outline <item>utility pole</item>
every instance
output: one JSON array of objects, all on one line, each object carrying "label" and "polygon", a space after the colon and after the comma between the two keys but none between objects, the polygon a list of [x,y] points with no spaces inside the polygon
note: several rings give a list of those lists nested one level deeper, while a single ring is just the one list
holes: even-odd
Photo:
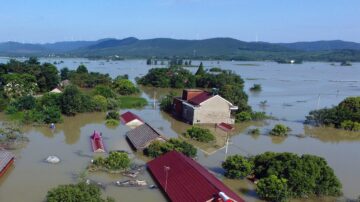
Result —
[{"label": "utility pole", "polygon": [[167,187],[168,177],[168,172],[170,169],[170,167],[168,166],[164,166],[165,176],[165,189],[164,187],[165,193],[167,191]]},{"label": "utility pole", "polygon": [[319,109],[320,99],[320,95],[321,97],[320,93],[318,96],[317,105],[316,109],[318,110]]},{"label": "utility pole", "polygon": [[227,135],[225,149],[225,159],[226,161],[228,151],[229,139],[229,135],[227,131]]}]

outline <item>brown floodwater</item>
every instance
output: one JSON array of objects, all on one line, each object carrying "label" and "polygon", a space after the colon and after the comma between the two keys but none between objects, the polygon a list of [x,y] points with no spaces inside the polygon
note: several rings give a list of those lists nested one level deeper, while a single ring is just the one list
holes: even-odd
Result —
[{"label": "brown floodwater", "polygon": [[[230,69],[240,74],[245,80],[245,88],[249,95],[249,103],[256,111],[264,111],[279,119],[260,122],[253,122],[237,124],[235,130],[230,135],[230,142],[227,155],[235,154],[252,155],[267,151],[284,152],[292,152],[300,154],[312,154],[324,157],[342,182],[345,197],[351,199],[357,198],[360,193],[360,148],[360,134],[329,128],[314,128],[301,124],[310,110],[335,105],[348,96],[360,96],[360,63],[355,63],[350,67],[332,66],[328,63],[306,63],[299,65],[285,65],[268,62],[229,62],[206,61],[204,66],[211,67],[217,66],[226,69]],[[107,150],[131,150],[123,135],[130,129],[123,125],[112,128],[105,126],[104,122],[105,113],[86,113],[71,117],[65,117],[63,124],[56,124],[56,129],[52,130],[46,126],[40,127],[24,126],[23,131],[30,141],[24,148],[13,151],[17,156],[15,164],[0,180],[0,201],[8,202],[29,201],[43,201],[48,190],[60,184],[76,183],[80,175],[85,174],[87,178],[100,182],[105,185],[104,196],[110,196],[119,201],[141,201],[158,202],[167,200],[159,190],[152,190],[145,188],[124,188],[116,187],[112,183],[117,180],[128,179],[118,174],[109,174],[101,172],[87,173],[86,167],[94,156],[91,150],[89,138],[94,130],[102,131],[104,138],[104,142]],[[193,142],[199,149],[197,161],[207,168],[248,201],[260,201],[257,197],[252,184],[245,180],[229,180],[222,177],[223,171],[220,165],[226,156],[224,145],[227,134],[217,129],[212,125],[205,125],[217,135],[216,143],[210,144],[201,144]],[[143,109],[131,110],[157,129],[167,137],[180,137],[190,126],[176,120],[168,114],[159,111],[157,104],[160,97],[165,95],[171,90],[142,87],[142,96],[149,100],[149,105]],[[64,60],[60,67],[68,66],[72,70],[82,62],[92,71],[106,72],[114,77],[119,74],[128,74],[132,81],[138,76],[144,75],[153,66],[147,66],[144,60],[131,60],[111,62],[101,61],[92,61],[80,58],[72,59],[46,59],[40,60],[50,62]],[[266,134],[276,123],[284,123],[293,130],[288,137],[280,138],[271,137]],[[54,165],[44,163],[44,159],[50,155],[55,155],[61,158],[61,163]],[[142,164],[149,160],[139,154],[130,154],[134,163]],[[251,93],[247,89],[255,83],[262,84],[263,90],[259,93]],[[258,128],[262,131],[260,135],[251,135],[247,132],[253,128]],[[140,178],[147,180],[150,184],[154,183],[146,171]],[[307,199],[307,201],[335,201],[333,198]],[[6,120],[5,114],[0,114],[0,120]],[[266,106],[259,105],[260,101],[266,101]],[[0,58],[0,63],[9,59]],[[192,61],[195,65],[201,61]],[[197,68],[188,68],[193,72]],[[180,94],[181,90],[175,92]]]}]

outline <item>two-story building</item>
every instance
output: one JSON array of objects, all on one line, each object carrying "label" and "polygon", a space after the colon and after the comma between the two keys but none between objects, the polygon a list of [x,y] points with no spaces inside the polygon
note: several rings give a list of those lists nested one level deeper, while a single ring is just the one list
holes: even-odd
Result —
[{"label": "two-story building", "polygon": [[225,122],[223,123],[233,124],[236,120],[232,117],[231,113],[239,108],[233,104],[219,95],[218,94],[196,89],[187,89],[183,91],[182,97],[178,97],[174,99],[173,104],[175,114],[182,118],[187,122],[191,124],[199,124],[218,123]]}]

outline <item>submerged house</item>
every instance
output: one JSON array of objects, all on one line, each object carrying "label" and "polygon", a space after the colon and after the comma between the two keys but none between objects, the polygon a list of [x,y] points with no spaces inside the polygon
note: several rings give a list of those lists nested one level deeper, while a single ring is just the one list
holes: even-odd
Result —
[{"label": "submerged house", "polygon": [[49,92],[51,93],[62,93],[62,89],[58,87],[54,88],[54,89]]},{"label": "submerged house", "polygon": [[120,119],[122,123],[132,128],[138,127],[139,126],[143,124],[144,124],[143,120],[135,114],[129,111],[128,112],[121,114]]},{"label": "submerged house", "polygon": [[14,163],[15,159],[15,155],[7,151],[3,150],[0,149],[0,177],[3,176],[13,163]]},{"label": "submerged house", "polygon": [[166,139],[159,133],[147,123],[142,124],[142,125],[135,128],[131,130],[126,133],[126,137],[129,142],[133,148],[137,151],[142,151],[148,147],[152,142],[157,141],[166,141]]},{"label": "submerged house", "polygon": [[102,134],[100,132],[94,131],[93,135],[90,138],[93,152],[105,152],[105,148],[102,140]]},{"label": "submerged house", "polygon": [[244,200],[231,190],[206,169],[194,160],[177,151],[171,151],[147,163],[147,166],[150,172],[169,199],[174,202],[243,202]]},{"label": "submerged house", "polygon": [[196,89],[187,89],[183,91],[182,97],[174,98],[173,105],[175,114],[183,119],[187,122],[191,124],[223,123],[232,124],[236,121],[231,115],[232,111],[238,110],[238,107],[233,105],[233,104],[219,95],[218,94]]}]

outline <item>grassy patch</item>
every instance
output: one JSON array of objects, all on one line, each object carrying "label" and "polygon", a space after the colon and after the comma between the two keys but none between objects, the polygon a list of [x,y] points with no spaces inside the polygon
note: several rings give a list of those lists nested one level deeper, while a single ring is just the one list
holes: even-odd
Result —
[{"label": "grassy patch", "polygon": [[120,108],[122,109],[129,108],[141,108],[147,105],[148,104],[147,100],[141,97],[126,96],[122,96],[118,98]]}]

